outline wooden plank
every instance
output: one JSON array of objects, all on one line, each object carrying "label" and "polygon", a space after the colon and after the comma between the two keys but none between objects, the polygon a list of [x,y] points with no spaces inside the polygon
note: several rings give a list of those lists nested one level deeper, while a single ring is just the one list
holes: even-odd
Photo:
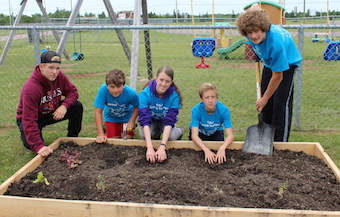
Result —
[{"label": "wooden plank", "polygon": [[3,216],[10,217],[19,217],[23,216],[27,217],[46,216],[62,216],[66,217],[70,216],[74,217],[111,216],[119,217],[134,216],[162,217],[167,216],[175,217],[179,216],[194,217],[204,217],[208,216],[223,217],[264,217],[303,217],[307,216],[316,217],[340,216],[340,211],[316,211],[267,209],[245,208],[212,207],[202,206],[167,205],[157,204],[130,203],[126,202],[105,202],[83,201],[62,200],[33,198],[15,197],[4,196],[0,196],[0,206]]},{"label": "wooden plank", "polygon": [[[197,151],[201,149],[191,141],[179,140],[175,140],[177,141],[168,141],[167,145],[167,149],[174,148],[178,149],[179,148],[191,148]],[[117,145],[136,146],[146,146],[145,140],[131,139],[124,140],[122,139],[108,139],[108,143]],[[87,144],[95,142],[95,138],[70,137],[61,137],[57,140],[65,142],[72,141],[78,144],[79,145],[87,145]],[[213,150],[218,150],[218,149],[223,142],[204,141],[206,142],[204,142],[207,146],[207,147]],[[230,149],[241,149],[243,146],[243,142],[234,142],[227,148]],[[158,147],[161,142],[161,140],[152,140],[152,141],[154,148],[158,148]]]}]

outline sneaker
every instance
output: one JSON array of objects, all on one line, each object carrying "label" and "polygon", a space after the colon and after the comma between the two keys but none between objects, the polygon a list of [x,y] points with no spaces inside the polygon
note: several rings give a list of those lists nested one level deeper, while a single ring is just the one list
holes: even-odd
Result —
[{"label": "sneaker", "polygon": [[31,149],[27,148],[26,149],[26,153],[30,153],[33,152]]}]

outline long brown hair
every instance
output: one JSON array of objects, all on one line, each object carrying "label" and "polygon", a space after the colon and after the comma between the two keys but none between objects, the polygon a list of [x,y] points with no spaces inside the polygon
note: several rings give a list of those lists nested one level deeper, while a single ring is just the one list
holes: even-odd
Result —
[{"label": "long brown hair", "polygon": [[147,83],[144,85],[142,89],[143,89],[148,86],[148,83],[153,80],[157,80],[156,79],[159,75],[159,74],[163,72],[170,77],[172,81],[172,85],[174,85],[176,89],[176,91],[178,94],[180,98],[180,104],[182,108],[182,105],[183,97],[180,90],[178,86],[174,81],[174,72],[172,68],[168,66],[163,66],[158,69],[156,77],[152,79]]}]

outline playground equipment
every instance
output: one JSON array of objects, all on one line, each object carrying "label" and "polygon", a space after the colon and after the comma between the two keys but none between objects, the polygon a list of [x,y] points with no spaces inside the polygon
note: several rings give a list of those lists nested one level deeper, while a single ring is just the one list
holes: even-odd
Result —
[{"label": "playground equipment", "polygon": [[[232,43],[232,39],[231,37],[227,38],[225,36],[225,29],[223,29],[223,26],[230,26],[230,24],[229,23],[217,22],[218,23],[214,23],[214,25],[221,26],[221,29],[216,29],[215,32],[214,37],[216,41],[216,48],[222,48],[229,47]],[[229,31],[231,32],[231,28]],[[231,35],[231,34],[232,33],[228,34]]]},{"label": "playground equipment", "polygon": [[[58,44],[58,48],[56,50],[57,53],[63,53],[66,59],[69,60],[70,58],[65,48],[69,37],[71,33],[71,30],[65,30],[61,38],[59,36],[56,30],[52,30],[54,36]],[[131,65],[131,54],[130,49],[127,43],[123,33],[121,29],[115,29],[126,56],[126,57]],[[76,18],[79,13],[80,8],[84,0],[77,0],[76,6],[72,10],[67,22],[66,26],[71,26],[75,24]],[[13,41],[16,30],[11,30],[10,34],[7,41],[2,54],[0,58],[0,65],[2,65],[4,61],[10,47],[11,42]],[[109,16],[113,24],[117,24],[118,23],[116,15],[109,0],[103,0]],[[21,5],[20,11],[13,24],[13,26],[18,26],[21,19],[28,0],[22,0]],[[40,8],[40,9],[43,14],[46,21],[49,25],[54,26],[47,13],[42,3],[42,0],[35,0]],[[146,6],[146,4],[142,4]],[[80,57],[81,59],[81,54]]]},{"label": "playground equipment", "polygon": [[327,46],[324,52],[324,60],[330,61],[332,60],[336,60],[334,61],[340,60],[340,41],[331,41]]},{"label": "playground equipment", "polygon": [[226,59],[228,58],[228,54],[234,51],[245,43],[246,43],[246,39],[242,38],[244,39],[241,39],[237,41],[233,44],[228,47],[224,48],[222,48],[218,49],[218,54],[220,55],[220,59]]},{"label": "playground equipment", "polygon": [[204,59],[204,57],[208,57],[212,56],[215,49],[216,43],[214,38],[210,37],[198,37],[194,39],[192,43],[192,51],[194,56],[196,57],[200,57],[201,59],[201,63],[197,65],[196,64],[196,68],[209,68],[210,66],[209,64],[205,64]]},{"label": "playground equipment", "polygon": [[[79,43],[80,48],[80,50],[79,54],[76,50],[76,45],[75,32],[73,29],[73,36],[74,46],[74,50],[75,50],[72,55],[72,59],[77,61],[80,60],[84,60],[84,54],[82,52],[82,44],[81,35],[81,31],[79,31],[79,38],[80,44]],[[78,14],[79,18],[79,25],[80,23],[80,17]]]},{"label": "playground equipment", "polygon": [[251,7],[254,3],[258,3],[262,9],[266,11],[270,20],[272,24],[281,25],[287,24],[286,23],[285,12],[285,8],[282,7],[278,2],[270,0],[260,0],[251,3],[244,7],[244,10],[246,10]]},{"label": "playground equipment", "polygon": [[[10,34],[7,41],[2,54],[0,58],[0,65],[2,65],[3,64],[10,47],[11,44],[14,38],[16,30],[11,30]],[[13,26],[18,26],[21,19],[28,0],[22,0],[21,4],[20,2],[21,7],[19,12],[13,24]],[[46,21],[49,25],[54,26],[47,13],[46,10],[43,5],[41,0],[38,0],[36,1]],[[60,43],[60,38],[56,30],[52,30],[52,32],[57,42]],[[69,56],[65,48],[63,51],[63,53],[66,59],[69,59]]]},{"label": "playground equipment", "polygon": [[[315,33],[314,37],[310,40],[313,42],[328,42],[326,43],[330,42],[329,34],[327,33]],[[318,37],[320,36],[326,36],[324,37]]]}]

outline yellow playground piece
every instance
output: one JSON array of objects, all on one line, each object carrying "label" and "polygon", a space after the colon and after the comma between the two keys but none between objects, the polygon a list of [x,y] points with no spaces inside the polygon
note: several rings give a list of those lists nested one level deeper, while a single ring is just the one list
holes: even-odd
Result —
[{"label": "yellow playground piece", "polygon": [[[216,33],[214,38],[216,39],[216,48],[221,48],[230,47],[228,46],[232,45],[232,37],[225,38],[225,29],[221,28],[222,29],[216,29]],[[230,26],[230,24],[229,23],[217,22],[213,24],[215,25],[222,26]]]}]

